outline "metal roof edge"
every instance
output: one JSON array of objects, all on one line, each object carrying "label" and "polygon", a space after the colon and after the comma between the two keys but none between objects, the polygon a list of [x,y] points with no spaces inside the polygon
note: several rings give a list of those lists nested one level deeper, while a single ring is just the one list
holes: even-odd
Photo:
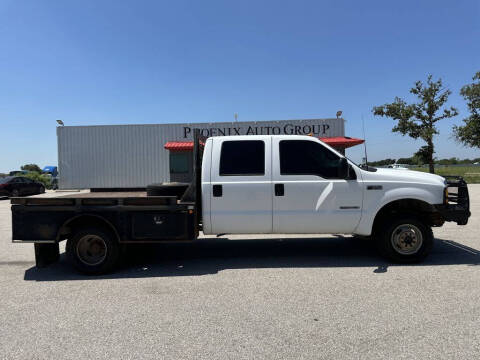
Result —
[{"label": "metal roof edge", "polygon": [[104,127],[120,127],[143,126],[166,126],[170,125],[187,126],[196,126],[200,125],[209,126],[216,124],[232,124],[230,125],[239,124],[250,123],[254,124],[264,122],[275,122],[298,121],[325,121],[338,120],[345,121],[345,118],[306,118],[302,119],[292,119],[270,120],[263,120],[241,121],[229,121],[207,122],[201,122],[179,123],[154,123],[132,124],[113,124],[91,125],[73,125],[57,126],[57,129],[66,128],[81,128]]}]

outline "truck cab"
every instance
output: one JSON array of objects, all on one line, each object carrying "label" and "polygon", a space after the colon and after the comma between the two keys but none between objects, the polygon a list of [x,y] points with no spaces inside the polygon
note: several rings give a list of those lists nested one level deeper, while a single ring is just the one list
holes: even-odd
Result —
[{"label": "truck cab", "polygon": [[[468,207],[468,190],[462,179],[449,181],[437,175],[398,169],[361,168],[317,138],[306,136],[279,135],[275,136],[242,136],[210,138],[206,141],[202,169],[203,230],[205,234],[236,233],[248,233],[305,234],[309,233],[342,234],[389,236],[389,245],[397,243],[401,256],[389,256],[399,260],[417,260],[425,255],[421,251],[423,246],[426,254],[432,238],[431,227],[440,226],[446,221],[454,221],[462,225],[467,223],[470,213]],[[455,185],[460,191],[450,196],[458,204],[448,205],[448,187]],[[396,223],[401,219],[405,219],[404,224]]]},{"label": "truck cab", "polygon": [[[209,138],[205,147],[202,176],[203,212],[204,232],[208,234],[233,233],[353,233],[361,218],[363,193],[360,170],[357,174],[353,166],[347,163],[342,155],[319,140],[309,136],[236,136],[236,137]],[[342,172],[341,163],[348,168]]]}]

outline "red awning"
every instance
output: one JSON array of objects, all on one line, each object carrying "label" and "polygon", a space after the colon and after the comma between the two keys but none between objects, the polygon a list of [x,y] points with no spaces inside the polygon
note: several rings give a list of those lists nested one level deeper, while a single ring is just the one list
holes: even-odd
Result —
[{"label": "red awning", "polygon": [[341,148],[343,149],[355,146],[363,143],[365,141],[362,139],[347,137],[326,137],[324,138],[319,138],[320,140],[333,147],[337,148]]},{"label": "red awning", "polygon": [[168,141],[164,146],[165,149],[172,151],[192,151],[193,149],[193,141]]},{"label": "red awning", "polygon": [[[333,147],[345,149],[362,143],[365,141],[362,139],[347,137],[326,137],[324,138],[318,138],[322,141]],[[164,148],[170,151],[193,151],[193,141],[168,141],[164,146]]]}]

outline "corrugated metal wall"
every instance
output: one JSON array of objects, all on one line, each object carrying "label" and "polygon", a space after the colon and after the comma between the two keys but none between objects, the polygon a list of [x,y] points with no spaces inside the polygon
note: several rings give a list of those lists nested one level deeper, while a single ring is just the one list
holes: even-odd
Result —
[{"label": "corrugated metal wall", "polygon": [[192,139],[193,128],[201,128],[204,135],[211,136],[226,134],[285,134],[306,134],[313,131],[316,136],[344,136],[344,119],[309,119],[305,120],[289,120],[273,121],[173,124],[85,126],[57,127],[59,172],[59,185],[61,189],[144,187],[152,183],[169,181],[169,156],[168,151],[164,149],[164,144],[169,141],[186,141]]}]

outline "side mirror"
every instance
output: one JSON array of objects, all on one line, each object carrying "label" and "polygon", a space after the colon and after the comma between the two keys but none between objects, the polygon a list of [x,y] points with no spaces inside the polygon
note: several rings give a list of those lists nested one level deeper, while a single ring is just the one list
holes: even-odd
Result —
[{"label": "side mirror", "polygon": [[339,178],[342,179],[347,179],[349,176],[349,166],[348,162],[346,158],[341,158],[339,162],[338,175]]}]

